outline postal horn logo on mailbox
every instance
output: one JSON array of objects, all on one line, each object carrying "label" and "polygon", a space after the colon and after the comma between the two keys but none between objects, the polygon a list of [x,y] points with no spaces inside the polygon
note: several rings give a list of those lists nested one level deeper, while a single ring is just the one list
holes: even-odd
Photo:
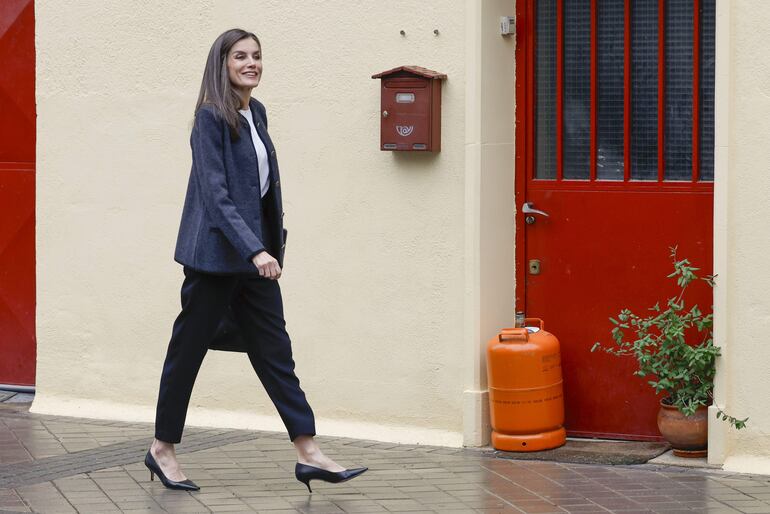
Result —
[{"label": "postal horn logo on mailbox", "polygon": [[396,129],[399,135],[403,137],[409,136],[413,131],[414,127],[413,125],[408,126],[396,125]]}]

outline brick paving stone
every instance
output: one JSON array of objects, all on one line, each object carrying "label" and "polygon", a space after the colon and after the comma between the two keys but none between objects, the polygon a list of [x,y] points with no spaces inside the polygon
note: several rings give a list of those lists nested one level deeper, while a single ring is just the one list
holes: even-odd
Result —
[{"label": "brick paving stone", "polygon": [[515,502],[513,505],[525,513],[563,513],[566,511],[559,506],[543,501],[523,501],[519,502]]},{"label": "brick paving stone", "polygon": [[381,500],[377,502],[390,511],[400,511],[404,512],[409,511],[416,511],[425,510],[426,506],[420,502],[412,499],[393,499],[389,500]]},{"label": "brick paving stone", "polygon": [[28,512],[30,511],[28,507],[19,495],[14,491],[6,491],[0,494],[0,511],[17,511]]},{"label": "brick paving stone", "polygon": [[586,514],[589,513],[601,513],[605,514],[609,511],[595,504],[584,504],[580,505],[576,505],[560,506],[565,512],[572,513]]},{"label": "brick paving stone", "polygon": [[361,513],[384,512],[388,512],[386,508],[378,504],[351,504],[349,505],[343,504],[338,506],[345,512],[348,513]]},{"label": "brick paving stone", "polygon": [[189,512],[352,513],[356,512],[521,513],[625,513],[668,514],[688,512],[739,513],[770,513],[770,482],[768,478],[698,470],[682,470],[658,466],[605,466],[497,459],[492,452],[356,440],[348,438],[318,437],[326,453],[346,466],[367,465],[371,471],[351,482],[337,485],[314,481],[312,495],[293,476],[295,453],[284,433],[188,428],[183,444],[179,446],[180,460],[187,474],[203,488],[198,494],[166,490],[158,481],[150,482],[142,461],[152,434],[151,425],[40,416],[0,409],[0,511],[31,512]]}]

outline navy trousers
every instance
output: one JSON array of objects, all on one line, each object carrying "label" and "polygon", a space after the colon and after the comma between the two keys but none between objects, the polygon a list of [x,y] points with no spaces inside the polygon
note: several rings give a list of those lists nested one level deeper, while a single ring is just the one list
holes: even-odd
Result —
[{"label": "navy trousers", "polygon": [[181,440],[189,401],[197,374],[211,342],[227,309],[231,307],[248,347],[247,354],[253,367],[284,422],[291,440],[300,435],[315,435],[314,415],[295,374],[290,340],[285,328],[282,299],[278,281],[262,278],[257,275],[213,275],[184,268],[185,278],[181,292],[182,310],[175,322],[162,373],[156,416],[155,437],[163,442],[177,443]]}]

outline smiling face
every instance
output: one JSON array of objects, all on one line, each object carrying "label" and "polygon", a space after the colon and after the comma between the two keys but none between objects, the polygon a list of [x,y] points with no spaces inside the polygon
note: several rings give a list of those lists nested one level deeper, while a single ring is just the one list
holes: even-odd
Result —
[{"label": "smiling face", "polygon": [[258,85],[262,74],[262,68],[261,49],[258,43],[249,36],[236,42],[231,48],[227,57],[227,68],[230,81],[234,89],[241,91],[247,90],[249,91]]}]

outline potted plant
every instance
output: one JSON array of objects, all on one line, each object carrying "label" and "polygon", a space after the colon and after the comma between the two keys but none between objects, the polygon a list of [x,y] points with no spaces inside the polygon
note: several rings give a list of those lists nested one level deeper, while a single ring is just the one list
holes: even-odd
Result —
[{"label": "potted plant", "polygon": [[[664,306],[657,302],[646,315],[640,315],[628,309],[621,310],[616,319],[611,317],[613,344],[605,346],[597,342],[590,351],[602,350],[616,356],[633,356],[637,361],[638,369],[633,373],[640,377],[650,377],[649,383],[657,394],[664,393],[658,417],[658,426],[662,436],[670,443],[676,456],[705,456],[707,444],[707,406],[712,403],[716,357],[720,356],[720,349],[713,345],[713,315],[703,313],[697,305],[687,308],[684,297],[688,286],[696,280],[703,280],[713,288],[715,276],[700,277],[695,273],[700,269],[692,266],[688,259],[677,259],[677,248],[673,247],[670,254],[674,269],[668,277],[676,280],[679,291],[676,296],[668,298]],[[744,428],[748,419],[737,419],[718,409],[718,417],[737,429]]]}]

